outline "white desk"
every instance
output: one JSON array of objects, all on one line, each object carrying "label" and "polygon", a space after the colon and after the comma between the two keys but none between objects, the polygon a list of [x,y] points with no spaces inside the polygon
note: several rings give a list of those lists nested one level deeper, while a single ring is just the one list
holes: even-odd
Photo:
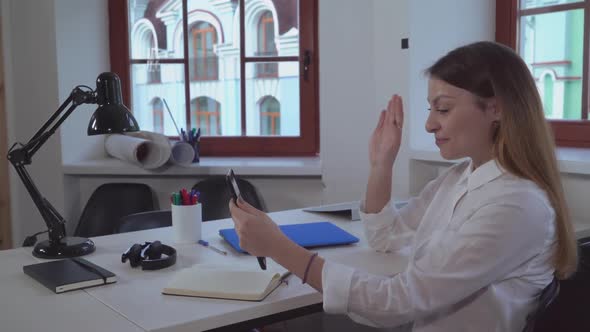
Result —
[{"label": "white desk", "polygon": [[[258,265],[255,257],[237,253],[218,236],[218,229],[234,227],[230,218],[203,223],[203,237],[212,244],[227,251],[228,255],[224,256],[200,245],[173,245],[171,227],[92,238],[96,245],[96,251],[85,258],[115,273],[119,279],[115,284],[75,291],[57,295],[23,273],[21,266],[42,261],[32,256],[30,248],[21,248],[0,252],[0,328],[12,332],[41,330],[56,331],[197,331],[212,329],[311,306],[316,310],[321,309],[322,296],[308,285],[302,285],[298,277],[290,276],[288,285],[282,285],[261,302],[252,302],[163,295],[161,291],[175,271],[199,263],[211,262],[232,264],[236,263]],[[176,248],[178,253],[177,262],[173,267],[155,271],[146,271],[121,263],[121,253],[134,243],[159,240]],[[303,212],[298,210],[271,213],[273,219],[282,224],[321,221],[331,221],[360,238],[360,244],[322,249],[322,256],[338,255],[355,252],[361,254],[366,251],[366,242],[363,237],[360,223],[320,214]],[[276,263],[268,258],[269,267]]]},{"label": "white desk", "polygon": [[[157,331],[199,331],[223,327],[233,324],[308,307],[319,310],[323,297],[308,285],[302,285],[297,277],[291,276],[288,285],[282,285],[261,302],[251,302],[162,295],[161,290],[168,281],[174,271],[199,263],[216,262],[258,265],[255,257],[236,253],[218,235],[218,229],[233,227],[231,219],[203,223],[203,238],[228,252],[228,257],[198,245],[173,245],[171,228],[165,228],[93,238],[97,248],[95,252],[85,258],[106,268],[118,275],[118,281],[114,284],[56,295],[23,273],[22,266],[40,261],[31,255],[31,248],[22,248],[0,252],[0,326],[2,330],[14,332],[27,331]],[[385,274],[383,260],[397,260],[394,255],[369,255],[360,222],[355,222],[323,214],[303,212],[298,210],[271,213],[272,218],[280,224],[321,221],[331,221],[360,238],[360,242],[354,245],[320,249],[321,255],[328,258],[333,257],[341,261],[344,256],[358,259],[366,269]],[[139,268],[134,268],[120,262],[122,252],[134,243],[157,240],[174,246],[178,252],[177,263],[173,266],[159,271],[143,271]],[[578,237],[590,235],[590,226],[577,226]],[[269,259],[269,266],[276,263]]]},{"label": "white desk", "polygon": [[52,292],[23,273],[21,266],[38,262],[32,255],[29,248],[21,248],[0,252],[0,330],[20,332],[29,331],[125,331],[143,331],[142,329],[85,292],[77,291],[56,295]]}]

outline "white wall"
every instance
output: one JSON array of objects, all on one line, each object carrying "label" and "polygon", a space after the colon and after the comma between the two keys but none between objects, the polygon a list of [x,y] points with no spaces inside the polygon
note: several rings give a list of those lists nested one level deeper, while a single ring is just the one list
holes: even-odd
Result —
[{"label": "white wall", "polygon": [[[85,0],[55,0],[55,28],[58,76],[58,95],[60,102],[64,102],[76,85],[86,85],[94,89],[96,88],[96,78],[101,72],[110,71],[107,1]],[[86,131],[91,116],[96,108],[96,105],[81,105],[73,112],[61,126],[62,158],[64,162],[89,159],[107,155],[104,151],[104,136],[87,136]]]},{"label": "white wall", "polygon": [[[52,115],[59,105],[58,90],[58,72],[56,54],[54,1],[36,1],[10,0],[2,2],[4,18],[3,25],[5,39],[4,43],[7,92],[7,114],[9,130],[9,146],[15,141],[27,142],[41,125]],[[33,158],[33,163],[27,169],[38,188],[59,211],[63,210],[64,200],[64,190],[62,181],[60,135],[53,135]],[[44,229],[44,223],[24,187],[11,166],[11,217],[19,222],[13,222],[13,242],[18,246],[21,242],[24,235]]]},{"label": "white wall", "polygon": [[[368,171],[368,143],[369,137],[376,124],[379,113],[387,105],[387,101],[393,93],[407,94],[407,50],[401,50],[401,43],[400,39],[407,36],[407,1],[376,0],[372,1],[344,0],[321,0],[319,5],[320,85],[320,153],[323,165],[322,178],[326,187],[324,191],[324,203],[360,199],[364,192]],[[403,147],[398,158],[400,171],[394,179],[396,185],[395,196],[404,197],[407,193],[407,156]]]},{"label": "white wall", "polygon": [[409,78],[410,86],[410,120],[411,126],[410,145],[413,150],[438,150],[434,143],[432,135],[426,133],[424,125],[428,116],[427,89],[427,79],[423,74],[424,70],[433,64],[437,59],[456,47],[469,43],[481,40],[495,40],[495,1],[485,0],[447,0],[443,1],[421,0],[413,0],[409,2],[410,48],[409,66],[410,70]]}]

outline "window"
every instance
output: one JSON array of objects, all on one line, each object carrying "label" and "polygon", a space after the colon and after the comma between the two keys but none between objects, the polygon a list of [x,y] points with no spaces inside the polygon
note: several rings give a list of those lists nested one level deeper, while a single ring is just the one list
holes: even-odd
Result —
[{"label": "window", "polygon": [[150,55],[151,62],[148,62],[147,67],[148,74],[147,83],[150,84],[154,84],[161,83],[160,66],[158,62],[157,61],[157,51],[156,49],[152,49],[151,56]]},{"label": "window", "polygon": [[280,105],[277,99],[273,97],[265,97],[260,104],[260,130],[262,135],[280,135]]},{"label": "window", "polygon": [[[274,22],[271,11],[267,11],[261,15],[258,25],[257,38],[258,36],[258,47],[257,56],[277,56],[278,54],[274,38],[275,38],[274,31]],[[256,65],[256,77],[278,77],[278,63],[261,63]]]},{"label": "window", "polygon": [[193,110],[191,114],[191,123],[193,123],[195,128],[201,128],[201,135],[213,136],[217,136],[221,135],[220,116],[220,103],[208,97],[199,97],[191,102],[191,109]]},{"label": "window", "polygon": [[586,18],[590,13],[590,0],[496,0],[496,40],[515,49],[527,64],[535,80],[543,103],[545,115],[552,125],[557,144],[563,146],[590,147],[590,123],[588,119],[588,65],[589,55],[587,42],[589,37],[590,25]]},{"label": "window", "polygon": [[206,22],[199,22],[199,21],[191,27],[191,38],[189,42],[190,75],[192,81],[211,80],[218,80],[218,59],[214,51],[213,47],[217,42],[216,32],[213,26]]},{"label": "window", "polygon": [[[316,155],[319,148],[319,134],[317,46],[317,0],[109,0],[111,70],[121,77],[124,101],[129,106],[142,129],[148,130],[160,124],[165,135],[177,136],[174,126],[164,126],[164,118],[168,121],[169,114],[178,125],[185,128],[201,128],[201,154],[205,156],[222,155],[267,156]],[[162,112],[161,122],[156,121],[156,111],[152,102],[157,95],[170,112]]]},{"label": "window", "polygon": [[155,98],[153,102],[150,104],[152,104],[153,116],[153,130],[154,132],[163,134],[164,132],[164,120],[163,103],[161,99],[159,98]]}]

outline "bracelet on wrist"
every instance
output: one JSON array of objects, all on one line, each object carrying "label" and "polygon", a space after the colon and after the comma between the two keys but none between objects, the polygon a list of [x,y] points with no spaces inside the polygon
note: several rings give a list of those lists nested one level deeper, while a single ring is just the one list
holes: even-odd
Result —
[{"label": "bracelet on wrist", "polygon": [[317,252],[313,254],[312,255],[309,259],[303,276],[302,283],[303,284],[305,284],[307,281],[308,273],[310,269],[312,263],[315,258],[318,254]]}]

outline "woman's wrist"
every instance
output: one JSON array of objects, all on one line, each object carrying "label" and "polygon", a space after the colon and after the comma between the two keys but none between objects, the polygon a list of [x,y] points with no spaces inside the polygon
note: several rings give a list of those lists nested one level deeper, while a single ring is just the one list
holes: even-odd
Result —
[{"label": "woman's wrist", "polygon": [[291,249],[292,244],[294,244],[284,233],[280,232],[280,234],[275,237],[272,242],[270,247],[272,248],[272,253],[268,256],[277,262],[281,263],[280,262],[286,254],[288,254]]},{"label": "woman's wrist", "polygon": [[391,163],[380,163],[370,164],[370,173],[373,174],[382,175],[393,172],[393,162]]}]

